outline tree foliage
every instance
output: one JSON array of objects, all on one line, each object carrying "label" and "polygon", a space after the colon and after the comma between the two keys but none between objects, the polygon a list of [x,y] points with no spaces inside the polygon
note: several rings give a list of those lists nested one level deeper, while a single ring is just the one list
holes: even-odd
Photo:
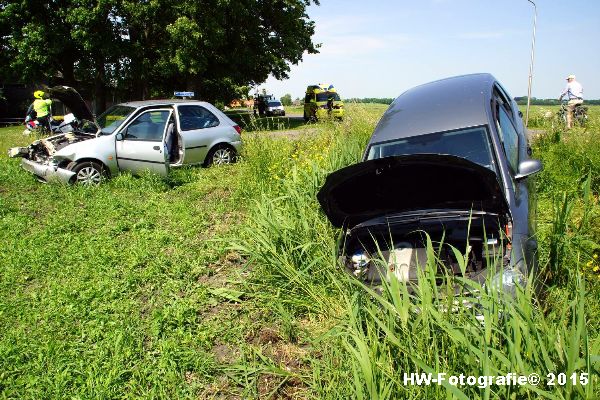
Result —
[{"label": "tree foliage", "polygon": [[282,105],[287,106],[291,106],[292,104],[292,98],[291,94],[285,94],[285,95],[281,97],[280,102],[281,100]]},{"label": "tree foliage", "polygon": [[65,83],[93,93],[102,110],[108,94],[122,99],[170,96],[174,90],[194,90],[199,98],[211,101],[227,101],[247,92],[247,87],[264,82],[270,74],[279,79],[286,78],[291,65],[301,61],[304,52],[316,53],[318,46],[313,43],[314,23],[306,14],[306,7],[319,1],[307,0],[182,0],[175,2],[163,0],[56,0],[47,3],[35,0],[0,0],[0,48],[2,52],[0,80],[27,82]]}]

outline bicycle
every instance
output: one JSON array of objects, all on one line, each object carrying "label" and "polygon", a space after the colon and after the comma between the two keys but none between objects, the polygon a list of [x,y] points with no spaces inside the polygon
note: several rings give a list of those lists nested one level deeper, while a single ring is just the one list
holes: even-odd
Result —
[{"label": "bicycle", "polygon": [[[583,127],[585,126],[588,119],[587,110],[588,112],[588,107],[581,104],[577,104],[574,108],[573,113],[573,123]],[[566,125],[567,121],[568,109],[568,101],[562,101],[560,110],[557,113],[559,120]]]}]

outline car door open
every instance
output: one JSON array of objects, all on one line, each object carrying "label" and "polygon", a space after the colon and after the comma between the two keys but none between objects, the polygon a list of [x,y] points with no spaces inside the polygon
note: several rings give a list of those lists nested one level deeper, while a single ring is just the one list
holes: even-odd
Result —
[{"label": "car door open", "polygon": [[165,141],[165,135],[167,128],[172,116],[172,110],[168,109],[155,109],[142,112],[116,135],[116,152],[119,169],[131,172],[137,174],[147,170],[165,176],[168,174],[169,164],[169,157]]}]

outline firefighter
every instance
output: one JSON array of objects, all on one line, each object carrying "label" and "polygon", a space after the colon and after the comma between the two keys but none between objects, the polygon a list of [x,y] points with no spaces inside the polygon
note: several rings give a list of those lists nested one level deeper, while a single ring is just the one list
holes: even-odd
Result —
[{"label": "firefighter", "polygon": [[40,90],[34,92],[34,97],[33,108],[35,111],[37,116],[37,120],[40,125],[47,130],[50,131],[50,126],[51,110],[52,100],[48,98],[44,92]]}]

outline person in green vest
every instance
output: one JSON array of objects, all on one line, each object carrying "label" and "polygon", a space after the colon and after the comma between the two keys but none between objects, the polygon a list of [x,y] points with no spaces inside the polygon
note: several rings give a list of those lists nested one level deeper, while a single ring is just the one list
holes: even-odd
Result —
[{"label": "person in green vest", "polygon": [[47,97],[43,91],[39,90],[34,92],[34,97],[33,108],[35,111],[37,116],[37,120],[40,125],[49,131],[50,131],[50,124],[51,110],[52,100],[48,98],[43,97]]}]

